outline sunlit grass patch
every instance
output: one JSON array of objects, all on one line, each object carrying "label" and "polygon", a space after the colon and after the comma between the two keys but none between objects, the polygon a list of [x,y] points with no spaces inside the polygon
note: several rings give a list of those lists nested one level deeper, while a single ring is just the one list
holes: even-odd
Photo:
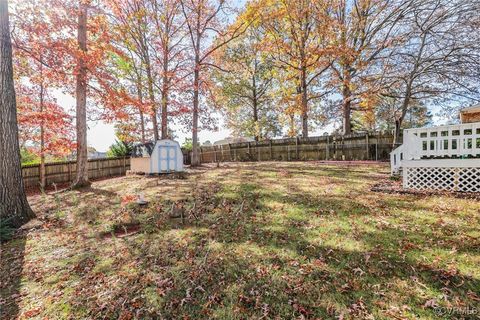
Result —
[{"label": "sunlit grass patch", "polygon": [[[38,318],[99,318],[116,319],[126,315],[141,319],[176,318],[233,319],[256,318],[392,319],[437,319],[433,305],[448,307],[474,306],[478,303],[480,283],[479,202],[446,196],[423,196],[375,193],[369,189],[380,178],[387,179],[388,169],[381,166],[340,166],[295,162],[225,164],[193,170],[185,179],[179,180],[134,176],[96,182],[91,189],[30,197],[30,201],[40,217],[40,227],[30,230],[25,239],[17,238],[2,246],[2,259],[23,267],[19,272],[8,271],[9,264],[2,263],[2,281],[12,273],[9,290],[1,289],[5,294],[20,291],[17,301],[23,315],[33,309]],[[122,205],[122,198],[143,193],[148,202],[146,206],[135,204]]]}]

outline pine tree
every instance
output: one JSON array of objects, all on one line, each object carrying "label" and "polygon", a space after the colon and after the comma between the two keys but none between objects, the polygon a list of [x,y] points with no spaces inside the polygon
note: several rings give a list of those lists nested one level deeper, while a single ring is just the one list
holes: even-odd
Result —
[{"label": "pine tree", "polygon": [[12,226],[18,227],[27,222],[35,216],[29,205],[25,194],[21,168],[16,107],[16,101],[13,78],[12,49],[9,26],[8,11],[8,0],[0,0],[0,217],[3,225],[5,221]]}]

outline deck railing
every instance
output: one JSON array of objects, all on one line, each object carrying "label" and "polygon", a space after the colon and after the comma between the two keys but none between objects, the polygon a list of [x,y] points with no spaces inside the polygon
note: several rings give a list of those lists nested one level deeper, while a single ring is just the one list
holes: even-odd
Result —
[{"label": "deck railing", "polygon": [[473,157],[480,156],[480,122],[464,124],[439,126],[430,128],[424,128],[408,129],[404,130],[404,158],[408,160],[419,159],[433,157],[443,157],[458,158],[471,156]]},{"label": "deck railing", "polygon": [[391,169],[391,174],[398,174],[402,163],[403,157],[404,148],[402,144],[400,146],[393,150],[390,155]]},{"label": "deck railing", "polygon": [[434,158],[440,159],[445,158],[480,158],[480,122],[463,124],[438,126],[429,128],[423,128],[405,129],[403,138],[404,144],[392,152],[391,157],[392,172],[397,172],[400,167],[403,160],[414,160]]}]

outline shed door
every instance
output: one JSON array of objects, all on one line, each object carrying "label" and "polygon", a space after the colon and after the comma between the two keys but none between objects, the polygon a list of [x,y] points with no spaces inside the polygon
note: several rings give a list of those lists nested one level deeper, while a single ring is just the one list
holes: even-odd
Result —
[{"label": "shed door", "polygon": [[159,146],[159,172],[166,172],[175,171],[177,170],[176,165],[177,161],[177,153],[176,146],[162,145],[163,146]]}]

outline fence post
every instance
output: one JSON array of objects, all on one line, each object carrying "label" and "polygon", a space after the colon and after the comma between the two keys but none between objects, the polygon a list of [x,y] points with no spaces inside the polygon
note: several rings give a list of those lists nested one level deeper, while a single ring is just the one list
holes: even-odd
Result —
[{"label": "fence post", "polygon": [[295,142],[296,144],[296,160],[299,160],[299,145],[298,147],[299,139],[297,135]]},{"label": "fence post", "polygon": [[318,141],[317,150],[318,158],[317,156],[318,160],[320,160],[320,148],[321,150],[320,143],[320,138]]},{"label": "fence post", "polygon": [[68,165],[68,181],[71,182],[72,182],[72,174],[71,163],[69,160]]},{"label": "fence post", "polygon": [[126,158],[124,155],[123,160],[123,171],[122,175],[125,174],[126,174]]},{"label": "fence post", "polygon": [[367,153],[366,160],[369,160],[369,134],[367,131],[366,136],[366,151]]},{"label": "fence post", "polygon": [[269,141],[270,151],[270,159],[272,162],[273,158],[273,151],[272,140]]},{"label": "fence post", "polygon": [[213,146],[214,156],[214,161],[216,164],[217,160],[217,155],[216,148],[217,147]]},{"label": "fence post", "polygon": [[257,151],[257,161],[261,162],[259,161],[261,161],[260,150],[258,146],[258,142],[256,141],[255,143]]},{"label": "fence post", "polygon": [[327,161],[329,158],[329,137],[327,134],[326,147],[326,153],[325,160]]},{"label": "fence post", "polygon": [[[96,161],[97,171],[97,176],[98,174],[97,178],[101,176],[101,171],[102,171],[100,168],[100,161]],[[103,162],[102,164],[102,168],[103,170]]]}]

